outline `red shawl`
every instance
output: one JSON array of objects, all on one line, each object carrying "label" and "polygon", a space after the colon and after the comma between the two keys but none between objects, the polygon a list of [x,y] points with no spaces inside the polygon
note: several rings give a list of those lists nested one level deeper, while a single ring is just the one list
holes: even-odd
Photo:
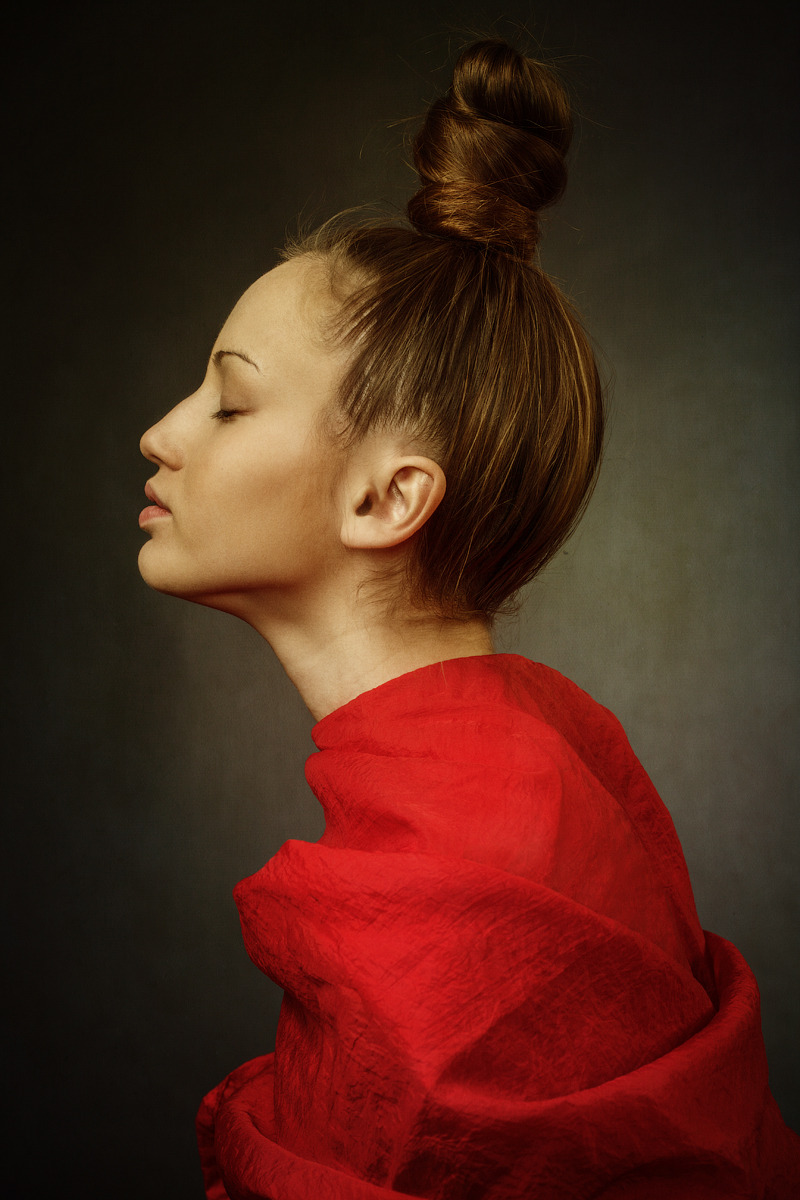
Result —
[{"label": "red shawl", "polygon": [[209,1200],[388,1200],[399,1195],[441,1200],[661,1197],[787,1197],[800,1195],[800,1140],[784,1126],[768,1087],[756,982],[735,947],[699,927],[684,858],[671,820],[614,717],[561,675],[513,654],[451,660],[410,673],[362,695],[317,723],[306,776],[325,810],[326,832],[317,844],[293,841],[235,891],[247,950],[256,965],[285,989],[275,1052],[244,1064],[205,1098],[198,1119],[201,1155]]}]

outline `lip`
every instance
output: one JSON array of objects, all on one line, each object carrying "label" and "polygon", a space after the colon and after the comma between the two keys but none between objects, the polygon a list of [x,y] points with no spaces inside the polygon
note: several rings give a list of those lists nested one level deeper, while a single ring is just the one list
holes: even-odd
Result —
[{"label": "lip", "polygon": [[144,487],[145,495],[154,503],[143,509],[139,516],[139,526],[142,527],[155,520],[162,519],[171,515],[170,511],[161,501],[155,491],[149,480]]},{"label": "lip", "polygon": [[145,495],[152,501],[154,505],[168,513],[170,511],[165,504],[161,501],[152,485],[152,482],[148,480],[144,488]]}]

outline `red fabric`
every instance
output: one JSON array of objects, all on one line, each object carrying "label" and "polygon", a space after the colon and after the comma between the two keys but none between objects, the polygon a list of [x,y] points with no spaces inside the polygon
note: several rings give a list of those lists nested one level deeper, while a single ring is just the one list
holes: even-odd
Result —
[{"label": "red fabric", "polygon": [[291,841],[234,892],[252,961],[285,989],[275,1053],[244,1064],[205,1098],[197,1120],[201,1155],[209,1200],[375,1200],[408,1195],[435,1200],[472,1200],[766,1197],[781,1200],[800,1195],[800,1141],[783,1123],[768,1088],[755,979],[733,945],[700,930],[682,852],[672,822],[613,716],[558,673],[512,654],[451,660],[407,674],[363,695],[319,722],[306,775],[326,814],[326,832],[318,844]]}]

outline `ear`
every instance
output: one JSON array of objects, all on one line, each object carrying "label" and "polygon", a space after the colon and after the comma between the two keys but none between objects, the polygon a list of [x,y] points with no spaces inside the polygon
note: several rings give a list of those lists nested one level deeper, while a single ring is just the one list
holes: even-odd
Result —
[{"label": "ear", "polygon": [[381,549],[400,545],[421,528],[440,504],[446,489],[445,474],[437,463],[426,457],[405,455],[386,459],[376,468],[374,464],[368,478],[354,481],[348,492],[348,503],[341,530],[341,539],[344,545],[353,549]]}]

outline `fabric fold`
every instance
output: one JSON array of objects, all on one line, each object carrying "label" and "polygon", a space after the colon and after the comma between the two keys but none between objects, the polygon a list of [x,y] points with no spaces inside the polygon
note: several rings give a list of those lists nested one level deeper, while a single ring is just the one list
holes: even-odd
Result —
[{"label": "fabric fold", "polygon": [[800,1183],[800,1142],[783,1124],[769,1091],[755,980],[735,947],[699,928],[685,865],[673,824],[613,716],[556,672],[511,654],[442,663],[391,681],[319,722],[306,774],[327,815],[319,843],[287,842],[270,862],[235,889],[246,948],[256,965],[285,989],[275,1051],[238,1069],[204,1100],[197,1125],[208,1197],[215,1200],[416,1196],[429,1200],[651,1196],[788,1198]]}]

